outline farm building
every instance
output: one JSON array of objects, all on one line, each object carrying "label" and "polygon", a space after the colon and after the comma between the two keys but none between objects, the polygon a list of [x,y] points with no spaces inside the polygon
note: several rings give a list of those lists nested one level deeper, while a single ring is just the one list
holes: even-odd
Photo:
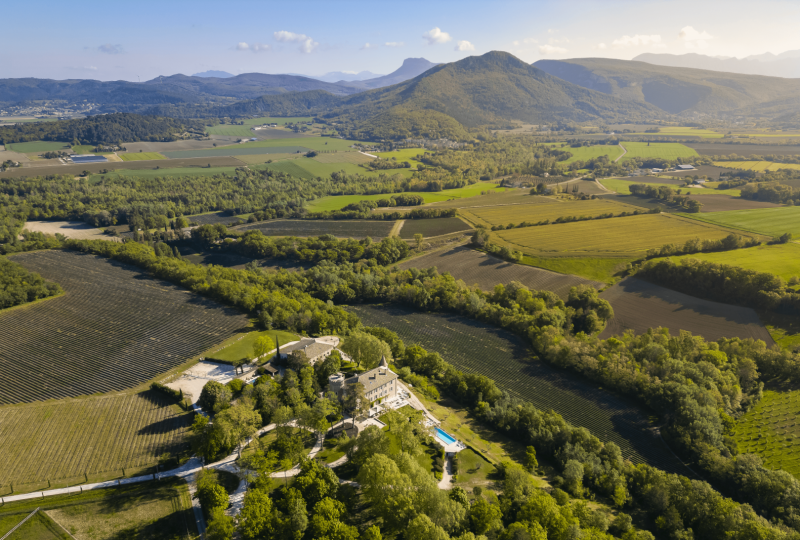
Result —
[{"label": "farm building", "polygon": [[288,355],[296,351],[303,351],[312,365],[321,360],[327,357],[334,348],[333,344],[310,338],[304,338],[299,341],[284,347],[280,347],[280,353],[281,359],[287,359]]},{"label": "farm building", "polygon": [[252,143],[252,141],[256,141],[259,139],[255,138],[251,138],[249,139]]},{"label": "farm building", "polygon": [[397,382],[398,376],[389,367],[384,355],[378,367],[358,375],[346,379],[342,373],[337,373],[329,377],[329,385],[331,390],[336,393],[339,399],[343,399],[349,387],[357,383],[361,383],[364,387],[364,394],[371,403],[380,402],[395,397],[397,393]]},{"label": "farm building", "polygon": [[108,161],[106,157],[102,156],[94,155],[90,154],[88,155],[75,155],[71,156],[72,162],[76,164],[91,163],[100,163]]},{"label": "farm building", "polygon": [[676,166],[677,169],[683,171],[692,170],[696,170],[694,166],[689,164],[681,164]]},{"label": "farm building", "polygon": [[660,173],[664,171],[663,169],[659,168],[652,168],[651,171],[653,173]]}]

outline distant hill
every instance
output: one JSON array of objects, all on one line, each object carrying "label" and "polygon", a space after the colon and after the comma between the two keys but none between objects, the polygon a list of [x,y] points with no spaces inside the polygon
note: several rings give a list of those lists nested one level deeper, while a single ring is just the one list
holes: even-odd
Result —
[{"label": "distant hill", "polygon": [[[348,85],[362,89],[375,89],[400,83],[416,77],[439,64],[433,63],[423,58],[406,58],[403,63],[402,66],[395,71],[387,75],[364,80],[357,82],[350,81]],[[342,79],[340,84],[348,82]]]},{"label": "distant hill", "polygon": [[373,73],[369,71],[362,71],[358,73],[352,73],[336,71],[337,72],[330,72],[318,77],[311,77],[321,81],[333,83],[344,82],[362,81],[376,78],[384,76],[382,75]]},{"label": "distant hill", "polygon": [[234,76],[234,75],[224,71],[210,70],[200,73],[193,74],[192,77],[206,77],[225,78],[229,78]]},{"label": "distant hill", "polygon": [[358,91],[351,88],[328,83],[307,77],[287,75],[274,75],[258,73],[247,73],[224,79],[197,77],[190,77],[178,74],[166,77],[159,77],[142,84],[159,88],[163,91],[181,95],[210,96],[221,96],[239,99],[253,99],[265,94],[280,94],[290,92],[300,92],[312,90],[324,90],[336,95],[347,95]]},{"label": "distant hill", "polygon": [[694,53],[680,55],[648,53],[638,55],[633,60],[663,66],[692,68],[742,74],[748,74],[789,78],[800,78],[800,51],[788,51],[777,55],[770,53],[749,56],[741,59],[715,57]]},{"label": "distant hill", "polygon": [[691,115],[699,113],[727,117],[750,117],[771,118],[776,120],[787,119],[800,111],[800,79],[791,79],[737,74],[695,69],[658,66],[644,62],[595,58],[565,60],[540,60],[533,65],[554,76],[583,87],[615,96],[630,102],[649,103],[669,113]]}]

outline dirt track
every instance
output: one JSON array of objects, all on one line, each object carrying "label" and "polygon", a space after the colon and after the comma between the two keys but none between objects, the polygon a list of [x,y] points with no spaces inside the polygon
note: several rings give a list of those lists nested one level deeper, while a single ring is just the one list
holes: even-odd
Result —
[{"label": "dirt track", "polygon": [[629,277],[621,281],[601,294],[613,307],[615,315],[600,335],[602,339],[621,334],[630,328],[638,335],[650,328],[661,327],[669,328],[671,335],[678,335],[680,330],[688,330],[709,340],[716,340],[723,337],[730,338],[734,337],[760,339],[770,346],[775,343],[755,312],[751,309],[703,300],[634,278]]}]

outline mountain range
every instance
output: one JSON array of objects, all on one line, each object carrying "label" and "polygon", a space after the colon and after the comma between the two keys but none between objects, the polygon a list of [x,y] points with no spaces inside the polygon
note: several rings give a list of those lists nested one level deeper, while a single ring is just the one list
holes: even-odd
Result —
[{"label": "mountain range", "polygon": [[759,55],[752,55],[741,59],[730,57],[718,57],[692,53],[680,55],[668,54],[644,53],[637,56],[632,60],[663,66],[691,68],[733,73],[769,76],[788,78],[800,78],[800,50],[794,50],[778,54],[766,53]]}]

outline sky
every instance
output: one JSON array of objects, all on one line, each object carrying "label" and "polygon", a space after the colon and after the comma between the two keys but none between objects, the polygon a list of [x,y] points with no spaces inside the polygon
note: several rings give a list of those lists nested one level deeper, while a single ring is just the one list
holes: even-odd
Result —
[{"label": "sky", "polygon": [[795,0],[723,1],[587,0],[531,1],[417,0],[277,0],[259,1],[237,0],[172,0],[100,3],[29,0],[25,2],[4,2],[0,47],[0,78],[86,79],[144,81],[163,75],[220,70],[235,74],[254,72],[321,75],[330,71],[391,73],[408,57],[422,57],[434,62],[449,62],[495,50],[510,52],[530,64],[542,58],[559,59],[591,57],[630,59],[644,52],[679,54],[694,53],[738,57],[800,49],[800,2]]}]

